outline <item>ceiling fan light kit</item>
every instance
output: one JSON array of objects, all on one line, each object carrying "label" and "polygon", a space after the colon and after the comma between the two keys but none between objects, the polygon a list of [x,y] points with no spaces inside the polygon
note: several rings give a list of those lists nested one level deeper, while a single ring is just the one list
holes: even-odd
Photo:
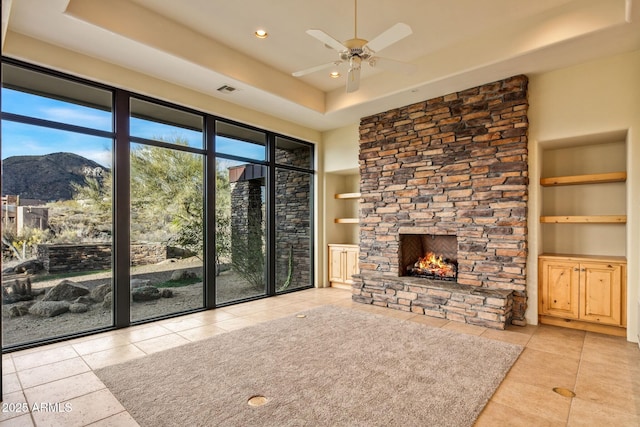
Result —
[{"label": "ceiling fan light kit", "polygon": [[325,45],[336,50],[339,54],[340,60],[316,66],[292,73],[294,77],[299,77],[346,63],[349,65],[346,88],[346,92],[353,92],[359,89],[361,64],[364,60],[371,67],[377,66],[403,72],[410,72],[414,69],[412,64],[405,63],[375,56],[377,52],[412,34],[411,27],[403,23],[397,23],[370,41],[357,37],[357,0],[354,0],[355,9],[354,18],[354,38],[341,42],[320,29],[310,29],[305,32],[320,41]]}]

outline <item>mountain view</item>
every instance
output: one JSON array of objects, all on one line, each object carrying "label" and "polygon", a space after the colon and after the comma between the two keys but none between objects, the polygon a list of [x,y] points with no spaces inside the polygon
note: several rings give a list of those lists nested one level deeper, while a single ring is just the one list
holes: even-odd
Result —
[{"label": "mountain view", "polygon": [[86,176],[101,177],[108,169],[93,161],[72,153],[59,152],[45,155],[23,156],[17,156],[9,157],[3,160],[2,179],[2,195],[18,195],[23,199],[33,199],[45,201],[56,201],[73,199],[73,183],[84,185]]}]

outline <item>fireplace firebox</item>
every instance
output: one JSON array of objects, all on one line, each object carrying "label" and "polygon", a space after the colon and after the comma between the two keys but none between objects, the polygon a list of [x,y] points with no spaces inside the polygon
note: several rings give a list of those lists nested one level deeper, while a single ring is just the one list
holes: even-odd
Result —
[{"label": "fireplace firebox", "polygon": [[457,237],[450,235],[420,234],[400,234],[399,239],[399,275],[420,277],[435,280],[442,280],[456,282],[458,266],[457,257]]}]

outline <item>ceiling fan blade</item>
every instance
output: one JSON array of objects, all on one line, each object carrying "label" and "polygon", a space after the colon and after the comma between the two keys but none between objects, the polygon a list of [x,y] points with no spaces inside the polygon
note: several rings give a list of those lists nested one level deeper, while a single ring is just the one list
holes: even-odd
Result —
[{"label": "ceiling fan blade", "polygon": [[375,52],[379,51],[392,44],[412,34],[412,30],[409,25],[402,23],[397,23],[367,43],[365,46],[372,51]]},{"label": "ceiling fan blade", "polygon": [[323,43],[331,47],[339,52],[341,52],[349,49],[344,46],[341,42],[337,40],[323,31],[319,29],[310,29],[305,32]]},{"label": "ceiling fan blade", "polygon": [[292,73],[292,76],[296,77],[300,77],[305,75],[319,71],[335,66],[339,65],[341,61],[334,61],[332,62],[316,66],[306,69],[298,71]]},{"label": "ceiling fan blade", "polygon": [[359,89],[360,77],[360,68],[355,68],[353,67],[349,69],[347,78],[346,91],[348,93],[354,92]]},{"label": "ceiling fan blade", "polygon": [[413,64],[394,60],[388,58],[378,57],[374,57],[369,60],[369,65],[375,68],[376,67],[383,68],[381,69],[407,74],[411,74],[416,70],[417,66]]}]

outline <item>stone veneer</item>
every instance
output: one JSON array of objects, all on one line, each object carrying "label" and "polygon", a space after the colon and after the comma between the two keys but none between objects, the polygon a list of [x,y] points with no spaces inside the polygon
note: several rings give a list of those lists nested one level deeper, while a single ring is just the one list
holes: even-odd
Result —
[{"label": "stone veneer", "polygon": [[[310,286],[312,274],[311,239],[311,209],[310,198],[313,174],[308,171],[298,171],[276,166],[275,193],[275,228],[276,287],[278,291]],[[264,166],[253,164],[246,164],[229,168],[229,174],[231,185],[231,208],[233,212],[231,232],[232,258],[248,269],[251,265],[256,268],[255,274],[263,275],[264,267],[265,206],[263,196],[268,169]],[[312,164],[312,151],[309,145],[293,144],[287,147],[276,146],[276,163],[309,170]],[[261,260],[248,263],[247,257]]]},{"label": "stone veneer", "polygon": [[[510,321],[523,325],[526,306],[527,207],[528,192],[527,115],[527,77],[521,75],[363,118],[360,124],[360,271],[353,286],[353,299],[357,301],[496,328],[504,328]],[[398,263],[399,234],[456,235],[458,244],[458,283],[452,285],[437,281],[400,277]]]},{"label": "stone veneer", "polygon": [[[82,272],[100,270],[110,270],[112,266],[112,247],[111,243],[99,244],[85,243],[87,244],[45,244],[37,245],[37,259],[42,263],[46,273]],[[194,255],[183,249],[156,243],[131,243],[130,248],[130,261],[132,266],[155,264],[171,258],[181,258]]]}]

